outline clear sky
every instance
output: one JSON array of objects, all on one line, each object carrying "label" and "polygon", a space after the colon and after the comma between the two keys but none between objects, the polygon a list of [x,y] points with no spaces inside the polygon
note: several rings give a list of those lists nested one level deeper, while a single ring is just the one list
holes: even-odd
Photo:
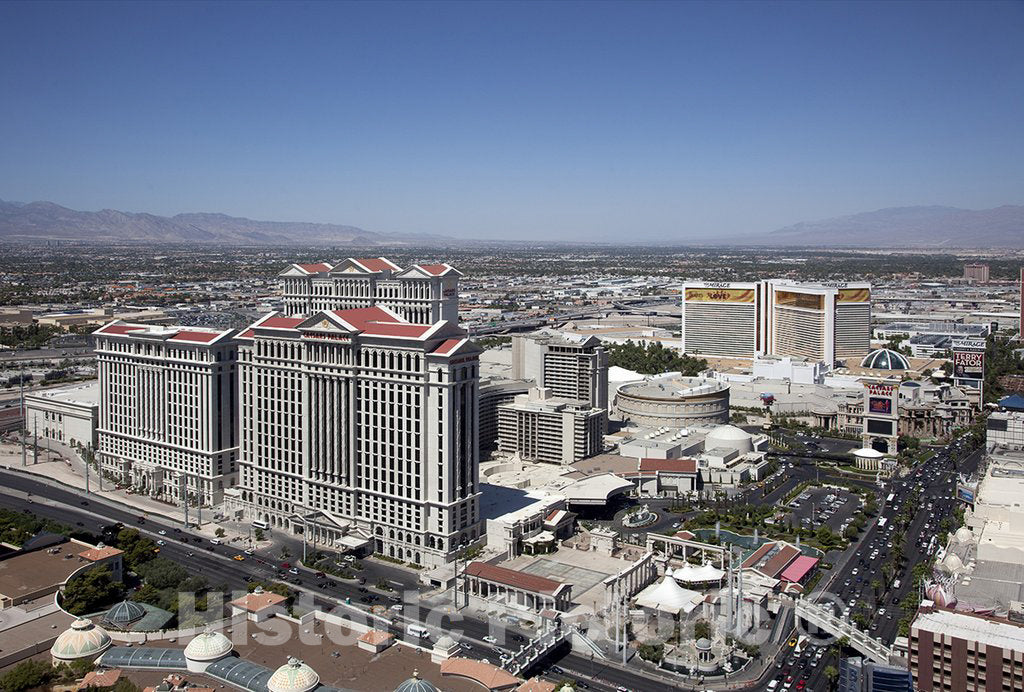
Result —
[{"label": "clear sky", "polygon": [[109,208],[165,214],[209,210],[260,219],[347,223],[382,232],[426,232],[473,238],[678,241],[767,231],[795,222],[892,206],[938,204],[975,208],[1024,203],[1024,2],[611,3],[218,3],[130,4],[0,2],[0,200],[47,200],[85,211]]}]

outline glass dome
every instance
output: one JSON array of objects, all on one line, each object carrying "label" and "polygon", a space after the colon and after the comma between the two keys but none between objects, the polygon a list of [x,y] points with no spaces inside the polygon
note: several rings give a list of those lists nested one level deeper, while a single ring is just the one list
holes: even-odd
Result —
[{"label": "glass dome", "polygon": [[885,370],[910,370],[910,365],[908,359],[902,354],[890,349],[878,349],[869,353],[862,361],[861,366],[867,368]]}]

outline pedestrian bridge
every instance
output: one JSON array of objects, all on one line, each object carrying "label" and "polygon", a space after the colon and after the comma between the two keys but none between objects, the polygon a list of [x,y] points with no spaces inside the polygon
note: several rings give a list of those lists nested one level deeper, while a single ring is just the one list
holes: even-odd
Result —
[{"label": "pedestrian bridge", "polygon": [[545,631],[535,638],[527,640],[517,651],[502,654],[500,663],[502,668],[514,675],[519,675],[567,639],[568,633],[560,627],[556,626]]},{"label": "pedestrian bridge", "polygon": [[829,608],[809,600],[802,598],[796,601],[795,613],[797,617],[839,638],[846,638],[851,646],[863,655],[877,663],[888,664],[894,651],[879,640],[872,637],[848,621],[836,616]]}]

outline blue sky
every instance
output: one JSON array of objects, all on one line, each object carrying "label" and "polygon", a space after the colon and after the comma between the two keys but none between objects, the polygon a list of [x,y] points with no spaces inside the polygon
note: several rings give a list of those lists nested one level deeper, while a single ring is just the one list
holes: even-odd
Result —
[{"label": "blue sky", "polygon": [[1024,2],[753,3],[241,3],[6,3],[0,4],[0,200],[50,200],[76,209],[112,208],[161,214],[215,211],[261,219],[347,223],[382,232],[425,232],[477,238],[680,241],[766,231],[799,221],[902,205],[937,204],[977,208],[1024,203]]}]

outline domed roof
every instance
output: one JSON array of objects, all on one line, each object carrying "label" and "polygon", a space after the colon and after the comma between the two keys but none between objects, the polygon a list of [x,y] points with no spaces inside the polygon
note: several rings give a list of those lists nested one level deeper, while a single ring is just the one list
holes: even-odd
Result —
[{"label": "domed roof", "polygon": [[319,675],[308,665],[293,657],[275,671],[267,682],[267,688],[269,692],[307,692],[315,688],[319,683]]},{"label": "domed roof", "polygon": [[126,600],[117,604],[108,610],[102,617],[101,621],[105,624],[121,629],[127,629],[134,623],[143,618],[146,614],[145,608],[138,603]]},{"label": "domed roof", "polygon": [[955,573],[963,569],[964,565],[960,557],[953,552],[949,552],[943,560],[942,564],[948,572]]},{"label": "domed roof", "polygon": [[702,637],[696,641],[696,649],[707,650],[711,648],[711,641],[707,638]]},{"label": "domed roof", "polygon": [[74,660],[84,658],[94,658],[109,648],[112,642],[109,634],[103,628],[93,624],[90,619],[78,619],[73,622],[69,628],[59,635],[51,648],[52,657],[59,660]]},{"label": "domed roof", "polygon": [[885,370],[906,370],[910,369],[910,364],[905,356],[891,349],[887,349],[883,348],[872,351],[865,356],[861,363],[861,367]]},{"label": "domed roof", "polygon": [[964,526],[960,526],[955,533],[955,537],[958,542],[968,542],[973,540],[973,534],[970,529]]},{"label": "domed roof", "polygon": [[926,596],[938,606],[943,607],[954,607],[957,601],[955,597],[949,594],[943,586],[934,582],[926,588]]},{"label": "domed roof", "polygon": [[886,455],[879,451],[869,447],[864,447],[851,452],[854,456],[869,459],[877,459],[882,458]]},{"label": "domed roof", "polygon": [[741,453],[752,451],[753,447],[751,434],[734,425],[721,425],[712,429],[704,439],[704,450],[710,450],[716,448],[726,448],[735,450]]},{"label": "domed roof", "polygon": [[419,678],[418,670],[414,670],[413,676],[400,684],[395,690],[395,692],[441,692],[438,688],[430,682]]},{"label": "domed roof", "polygon": [[457,645],[453,638],[446,634],[440,637],[435,643],[433,648],[445,650]]},{"label": "domed roof", "polygon": [[233,646],[229,639],[223,634],[208,629],[194,637],[185,648],[184,655],[187,659],[195,661],[210,661],[217,660],[231,653]]},{"label": "domed roof", "polygon": [[726,440],[747,440],[751,438],[751,435],[737,426],[727,424],[715,427],[709,434],[709,437],[713,436],[717,439]]}]

